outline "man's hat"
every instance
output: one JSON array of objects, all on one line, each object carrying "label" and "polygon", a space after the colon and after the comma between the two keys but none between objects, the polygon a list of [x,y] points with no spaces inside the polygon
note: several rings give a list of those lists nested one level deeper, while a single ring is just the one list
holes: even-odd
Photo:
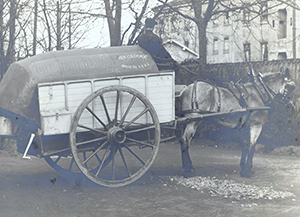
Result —
[{"label": "man's hat", "polygon": [[150,27],[150,28],[154,27],[157,23],[154,19],[150,18],[147,18],[145,22],[146,27]]}]

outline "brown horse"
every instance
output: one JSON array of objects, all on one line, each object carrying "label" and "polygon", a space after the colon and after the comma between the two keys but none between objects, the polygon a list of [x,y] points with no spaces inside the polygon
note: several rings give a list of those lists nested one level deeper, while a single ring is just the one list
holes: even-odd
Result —
[{"label": "brown horse", "polygon": [[[213,122],[229,128],[236,128],[243,127],[250,130],[246,133],[248,138],[242,138],[243,143],[240,164],[241,169],[240,174],[243,177],[251,177],[252,173],[252,161],[255,150],[256,142],[260,135],[264,124],[267,120],[270,110],[266,109],[254,109],[270,106],[275,99],[279,99],[284,102],[290,101],[291,94],[295,88],[295,83],[290,80],[288,73],[277,73],[272,75],[257,77],[259,76],[252,76],[252,82],[245,83],[239,90],[240,98],[237,95],[225,88],[215,86],[205,82],[199,81],[189,85],[183,93],[181,97],[181,109],[185,117],[196,117],[200,113],[228,113],[239,110],[247,107],[249,112],[246,112],[241,115],[222,115],[222,118],[214,117]],[[195,121],[187,124],[180,140],[182,156],[182,164],[184,171],[184,176],[188,176],[194,170],[188,149],[191,141],[201,121]],[[263,96],[258,86],[262,84],[266,91],[265,91]],[[270,103],[267,105],[266,93]],[[258,78],[260,82],[257,83]]]}]

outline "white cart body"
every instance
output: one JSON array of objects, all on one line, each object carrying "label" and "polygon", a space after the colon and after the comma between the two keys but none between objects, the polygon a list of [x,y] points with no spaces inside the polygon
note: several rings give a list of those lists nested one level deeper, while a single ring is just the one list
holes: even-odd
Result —
[{"label": "white cart body", "polygon": [[[49,52],[32,57],[12,64],[2,81],[0,87],[0,107],[2,112],[2,118],[14,120],[16,117],[7,117],[6,112],[18,116],[23,117],[36,125],[40,137],[35,138],[41,156],[48,155],[68,148],[68,144],[60,145],[58,141],[55,141],[55,135],[68,134],[73,114],[80,103],[90,94],[101,88],[113,85],[123,85],[131,87],[143,93],[150,101],[154,107],[158,115],[160,123],[169,122],[175,120],[175,75],[173,71],[159,71],[151,56],[144,50],[138,46],[127,46],[125,47],[116,47],[74,50]],[[90,120],[89,126],[95,127],[95,120]],[[14,130],[2,128],[2,132],[13,132]],[[20,152],[25,150],[24,140]],[[54,140],[44,138],[53,136]],[[7,126],[11,127],[15,125],[6,123]],[[28,135],[34,132],[27,132]]]}]

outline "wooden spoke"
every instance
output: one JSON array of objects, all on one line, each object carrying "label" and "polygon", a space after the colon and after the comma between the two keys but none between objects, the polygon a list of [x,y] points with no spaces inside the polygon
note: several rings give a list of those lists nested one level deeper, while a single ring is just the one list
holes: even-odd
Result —
[{"label": "wooden spoke", "polygon": [[117,123],[118,113],[119,101],[120,95],[120,91],[117,91],[117,95],[116,102],[115,110],[114,123],[112,124],[116,125]]},{"label": "wooden spoke", "polygon": [[87,144],[99,141],[105,140],[109,137],[105,136],[103,137],[102,137],[94,139],[81,142],[76,143],[76,146],[83,145],[83,144]]},{"label": "wooden spoke", "polygon": [[131,177],[131,173],[129,168],[126,163],[122,150],[121,146],[119,144],[119,152],[121,156],[122,160],[127,172],[129,177]]},{"label": "wooden spoke", "polygon": [[[107,144],[108,144],[108,141],[105,141],[102,145],[93,152],[88,158],[83,161],[83,165],[84,164],[87,162],[94,156]],[[98,163],[101,163],[101,161],[99,158],[100,162]]]},{"label": "wooden spoke", "polygon": [[155,129],[155,126],[151,125],[153,126],[150,126],[146,127],[133,130],[125,131],[126,134],[129,134],[136,133],[148,130],[153,129]]},{"label": "wooden spoke", "polygon": [[99,164],[100,165],[102,161],[100,159],[97,152],[96,153],[97,149],[95,152],[96,152],[95,156]]},{"label": "wooden spoke", "polygon": [[103,123],[98,116],[97,116],[87,105],[86,108],[98,121],[105,129],[106,130],[108,130],[105,124],[104,125],[104,121]]},{"label": "wooden spoke", "polygon": [[121,120],[120,121],[119,126],[123,126],[122,125],[127,116],[135,101],[137,97],[134,95],[132,98],[130,103]]},{"label": "wooden spoke", "polygon": [[147,146],[154,148],[155,146],[151,144],[141,141],[130,138],[127,137],[127,140],[137,143]]},{"label": "wooden spoke", "polygon": [[113,145],[112,150],[112,179],[114,182],[115,178],[115,151],[116,147],[117,146]]},{"label": "wooden spoke", "polygon": [[101,163],[98,170],[95,175],[96,176],[98,176],[103,166],[105,161],[107,158],[109,154],[110,145],[108,145],[107,149],[106,149]]},{"label": "wooden spoke", "polygon": [[145,162],[140,159],[130,148],[125,145],[123,146],[135,157],[144,165],[145,165]]},{"label": "wooden spoke", "polygon": [[147,108],[146,107],[143,111],[134,118],[127,124],[125,125],[123,129],[125,129],[130,126],[133,122],[137,120],[147,112],[150,110]]},{"label": "wooden spoke", "polygon": [[107,132],[97,129],[95,129],[79,124],[78,123],[78,127],[86,129],[92,131],[107,135]]},{"label": "wooden spoke", "polygon": [[74,162],[74,158],[72,158],[70,164],[69,169],[68,167],[68,171],[71,171],[72,169],[72,167]]},{"label": "wooden spoke", "polygon": [[102,95],[100,95],[100,98],[102,102],[103,108],[104,108],[108,123],[110,124],[111,122],[111,120],[107,109],[105,101]]},{"label": "wooden spoke", "polygon": [[[86,162],[86,152],[83,152],[83,156],[84,162]],[[86,168],[88,169],[87,163],[85,163],[84,163]]]},{"label": "wooden spoke", "polygon": [[78,174],[80,171],[77,166],[78,165],[74,165],[74,158],[67,154],[67,156],[48,156],[44,157],[44,158],[49,165],[58,172],[65,175],[70,176],[76,174]]},{"label": "wooden spoke", "polygon": [[61,158],[61,156],[57,156],[59,157],[54,161],[55,164],[59,163],[58,162]]}]

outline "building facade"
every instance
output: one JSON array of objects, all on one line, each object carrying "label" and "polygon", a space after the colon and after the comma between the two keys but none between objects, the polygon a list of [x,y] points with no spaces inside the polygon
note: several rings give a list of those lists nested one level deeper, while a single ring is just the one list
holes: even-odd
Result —
[{"label": "building facade", "polygon": [[[300,58],[300,10],[295,8],[290,4],[279,4],[275,1],[259,1],[260,3],[253,8],[242,8],[238,11],[229,11],[223,13],[219,13],[211,18],[206,28],[207,42],[207,63],[211,64],[216,63],[252,61],[276,60],[285,59]],[[173,12],[166,15],[160,16],[160,21],[159,32],[163,40],[174,40],[184,45],[195,52],[198,50],[198,38],[197,29],[194,23]],[[173,5],[182,5],[179,9],[182,13],[189,14],[193,13],[190,4],[180,1],[172,1]],[[296,5],[300,5],[300,0],[289,1]]]}]

